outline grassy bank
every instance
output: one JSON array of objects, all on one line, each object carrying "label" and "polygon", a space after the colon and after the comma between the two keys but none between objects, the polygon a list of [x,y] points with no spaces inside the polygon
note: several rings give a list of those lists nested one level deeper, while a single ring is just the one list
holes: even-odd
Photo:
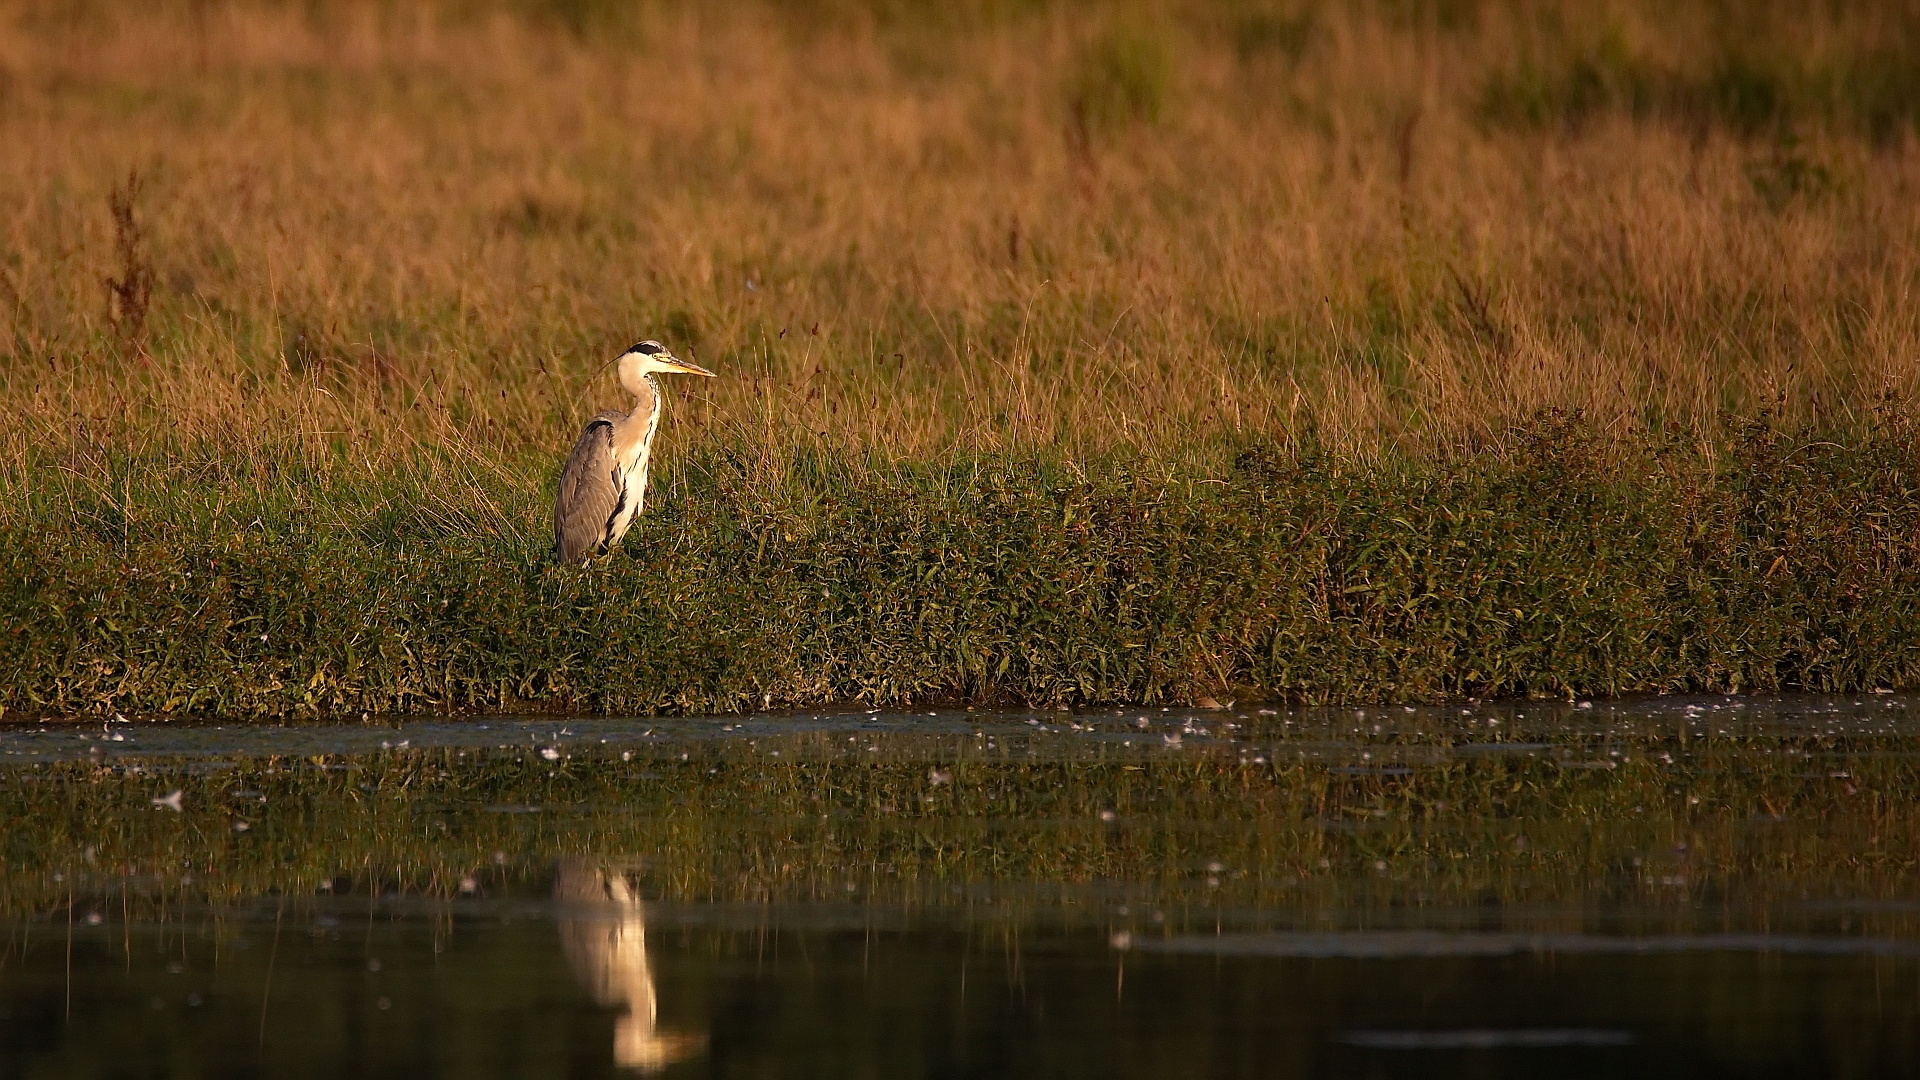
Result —
[{"label": "grassy bank", "polygon": [[9,714],[196,713],[234,716],[337,715],[454,707],[711,712],[856,699],[892,705],[933,698],[1077,705],[1251,697],[1354,701],[1736,689],[1913,687],[1920,678],[1920,447],[1904,427],[1845,444],[1750,428],[1718,469],[1688,451],[1621,456],[1578,424],[1551,421],[1512,435],[1515,453],[1357,469],[1318,456],[1247,445],[1208,473],[1137,462],[1098,469],[983,458],[933,467],[857,467],[826,458],[790,462],[773,482],[724,457],[688,460],[670,496],[602,567],[587,572],[548,564],[539,503],[507,501],[498,518],[435,518],[426,489],[327,490],[289,478],[279,502],[223,503],[220,485],[129,489],[85,508],[41,505],[0,535],[0,678]]},{"label": "grassy bank", "polygon": [[[846,698],[1143,701],[1251,694],[1333,700],[1724,687],[1913,685],[1913,443],[1902,424],[1920,385],[1920,205],[1914,201],[1920,22],[1882,5],[1216,3],[1015,5],[454,3],[398,9],[340,3],[16,5],[0,23],[0,702],[9,716],[126,711],[261,716],[479,706],[721,710]],[[538,562],[556,465],[587,415],[621,401],[603,361],[637,336],[656,335],[723,376],[681,387],[656,460],[657,509],[605,571],[564,575]]]}]

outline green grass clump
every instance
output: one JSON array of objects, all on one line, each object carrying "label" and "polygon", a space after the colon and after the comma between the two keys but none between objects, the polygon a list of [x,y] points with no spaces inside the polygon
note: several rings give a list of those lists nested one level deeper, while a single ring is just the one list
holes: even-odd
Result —
[{"label": "green grass clump", "polygon": [[1512,66],[1490,70],[1481,83],[1477,112],[1490,124],[1518,129],[1577,128],[1607,114],[1674,123],[1699,131],[1723,130],[1746,138],[1822,128],[1849,131],[1885,147],[1912,129],[1920,110],[1920,66],[1912,58],[1913,19],[1908,16],[1836,34],[1812,50],[1772,20],[1694,24],[1662,38],[1649,35],[1634,43],[1618,24],[1588,35],[1555,33],[1540,56],[1528,51]]},{"label": "green grass clump", "polygon": [[1166,40],[1167,28],[1122,24],[1110,28],[1081,49],[1072,74],[1068,92],[1070,110],[1077,133],[1082,138],[1112,134],[1133,124],[1158,122],[1166,107],[1173,75],[1172,53]]},{"label": "green grass clump", "polygon": [[1902,426],[1839,443],[1754,426],[1715,464],[1685,449],[1625,455],[1564,418],[1519,431],[1504,454],[1361,466],[1258,442],[1185,470],[1121,459],[1096,468],[1005,456],[883,466],[805,452],[773,474],[719,452],[691,456],[664,499],[605,563],[583,571],[549,564],[542,492],[501,482],[448,511],[426,490],[285,486],[282,504],[237,505],[218,483],[94,494],[50,490],[0,522],[0,695],[8,715],[195,713],[235,717],[338,716],[454,707],[713,712],[855,700],[891,705],[935,699],[1083,705],[1253,696],[1322,702],[1786,688],[1839,691],[1920,685],[1920,447]]}]

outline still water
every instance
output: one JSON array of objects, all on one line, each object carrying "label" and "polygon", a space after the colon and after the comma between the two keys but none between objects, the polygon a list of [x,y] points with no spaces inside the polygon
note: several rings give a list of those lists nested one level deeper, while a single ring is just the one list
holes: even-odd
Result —
[{"label": "still water", "polygon": [[112,722],[1,729],[0,1076],[1587,1076],[1876,1076],[1920,1073],[1919,698],[1875,696],[1322,710],[840,713],[703,720],[478,718],[388,725],[254,727]]}]

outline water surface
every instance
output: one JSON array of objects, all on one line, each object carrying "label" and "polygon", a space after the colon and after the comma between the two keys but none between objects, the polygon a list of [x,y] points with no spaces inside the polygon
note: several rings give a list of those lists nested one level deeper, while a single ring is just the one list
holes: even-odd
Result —
[{"label": "water surface", "polygon": [[396,1075],[1117,1076],[1908,1075],[1920,1049],[1920,819],[1913,697],[1856,698],[1715,698],[1340,710],[830,713],[714,719],[483,718],[346,726],[247,727],[110,721],[0,729],[0,811],[6,823],[0,907],[0,1076]]}]

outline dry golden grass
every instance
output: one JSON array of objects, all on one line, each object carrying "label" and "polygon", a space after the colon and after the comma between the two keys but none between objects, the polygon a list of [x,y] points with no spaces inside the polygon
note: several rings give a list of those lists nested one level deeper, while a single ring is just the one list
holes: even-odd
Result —
[{"label": "dry golden grass", "polygon": [[[16,492],[38,461],[253,462],[293,452],[320,469],[381,471],[422,457],[511,488],[538,488],[530,463],[562,453],[585,415],[620,399],[601,364],[633,338],[657,335],[725,375],[680,392],[668,439],[762,450],[809,438],[899,459],[970,449],[1170,453],[1237,435],[1306,436],[1345,453],[1414,452],[1494,441],[1509,422],[1547,408],[1577,409],[1624,438],[1651,431],[1711,441],[1721,414],[1761,410],[1842,429],[1916,390],[1920,219],[1913,121],[1920,24],[1887,6],[1745,9],[1666,3],[1239,6],[1194,2],[1113,6],[681,5],[415,8],[367,4],[25,4],[0,16],[0,458]],[[137,236],[109,209],[118,189]]]}]

